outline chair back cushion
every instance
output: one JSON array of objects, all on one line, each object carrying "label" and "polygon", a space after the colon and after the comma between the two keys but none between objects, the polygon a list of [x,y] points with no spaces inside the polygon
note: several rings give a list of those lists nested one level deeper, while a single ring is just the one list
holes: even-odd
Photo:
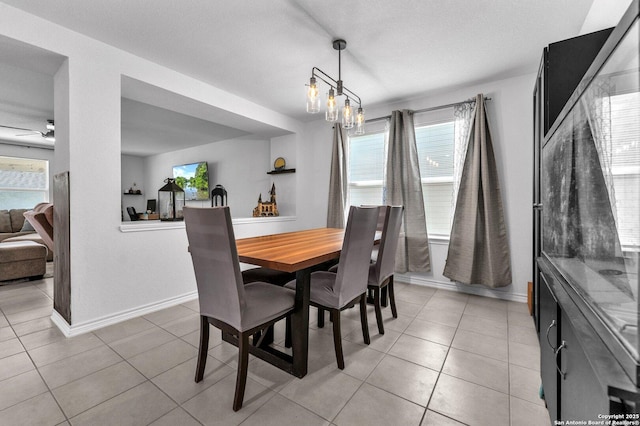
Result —
[{"label": "chair back cushion", "polygon": [[229,207],[220,207],[202,208],[184,207],[184,214],[185,224],[198,290],[200,309],[200,314],[217,319],[239,330],[242,328],[241,313],[245,306],[245,292],[242,280],[234,234]]},{"label": "chair back cushion", "polygon": [[398,246],[399,235],[403,217],[404,206],[384,206],[380,208],[386,210],[385,219],[380,242],[378,250],[378,254],[375,266],[375,275],[377,279],[377,284],[381,284],[394,273],[396,255]]},{"label": "chair back cushion", "polygon": [[378,217],[378,207],[357,207],[351,206],[345,230],[344,238],[334,290],[339,296],[339,304],[342,306],[360,294],[366,292],[371,254],[374,241]]}]

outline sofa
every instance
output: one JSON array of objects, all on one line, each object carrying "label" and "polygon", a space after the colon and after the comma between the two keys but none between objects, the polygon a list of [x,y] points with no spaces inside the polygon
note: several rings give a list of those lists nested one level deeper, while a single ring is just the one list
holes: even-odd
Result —
[{"label": "sofa", "polygon": [[10,210],[0,210],[0,243],[5,239],[23,235],[36,233],[34,229],[29,222],[25,221],[24,213],[28,211],[28,209],[12,209]]},{"label": "sofa", "polygon": [[47,251],[46,257],[47,261],[53,261],[53,205],[50,203],[40,203],[31,210],[24,209],[0,210],[0,244],[4,243],[26,241],[30,241],[38,243],[46,247]]}]

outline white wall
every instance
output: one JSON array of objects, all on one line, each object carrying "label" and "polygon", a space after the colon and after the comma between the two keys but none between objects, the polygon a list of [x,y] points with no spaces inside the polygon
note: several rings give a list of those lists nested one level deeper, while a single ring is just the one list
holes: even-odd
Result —
[{"label": "white wall", "polygon": [[325,227],[326,223],[330,169],[333,133],[332,124],[321,119],[306,124],[303,135],[298,142],[298,152],[303,153],[298,156],[298,162],[301,163],[296,174],[298,175],[298,216],[302,226],[306,228]]},{"label": "white wall", "polygon": [[[147,157],[144,160],[146,175],[145,185],[148,189],[149,198],[157,198],[157,190],[165,184],[164,180],[168,177],[172,177],[172,166],[203,161],[208,163],[210,190],[218,184],[223,185],[228,193],[228,203],[233,218],[251,217],[253,209],[257,204],[258,197],[261,193],[264,200],[268,200],[271,182],[266,172],[270,170],[270,141],[266,139],[242,137],[238,138]],[[202,207],[210,207],[211,201],[187,201],[187,205]],[[284,211],[282,215],[292,213]]]},{"label": "white wall", "polygon": [[607,28],[616,26],[630,5],[633,0],[619,0],[615,1],[605,0],[594,0],[587,15],[579,33],[581,35],[601,30]]},{"label": "white wall", "polygon": [[269,189],[271,183],[276,184],[278,208],[281,215],[286,216],[295,216],[297,213],[297,179],[299,171],[297,169],[297,158],[300,153],[305,154],[298,150],[298,135],[287,135],[271,139],[270,152],[269,170],[273,170],[273,165],[276,158],[281,157],[285,159],[286,163],[285,169],[296,169],[296,173],[290,174],[276,174],[268,175],[269,183]]},{"label": "white wall", "polygon": [[[134,207],[136,212],[143,213],[146,209],[146,200],[150,198],[157,198],[152,190],[150,194],[144,184],[145,168],[144,159],[141,157],[126,155],[121,155],[121,187],[122,185],[121,196],[122,200],[121,205],[123,221],[131,221],[125,208],[130,207]],[[132,195],[128,193],[129,189],[140,190],[142,194],[138,195],[134,194]]]},{"label": "white wall", "polygon": [[[446,241],[431,241],[432,272],[423,274],[413,273],[398,278],[412,283],[442,287],[473,293],[526,302],[527,284],[532,278],[531,256],[532,232],[531,204],[532,200],[532,93],[536,74],[528,75],[460,88],[453,91],[407,102],[373,107],[367,110],[367,116],[371,118],[389,115],[394,109],[420,109],[457,102],[471,98],[480,93],[493,99],[487,103],[487,113],[489,117],[505,212],[505,218],[510,246],[513,284],[504,288],[493,290],[480,286],[471,286],[451,283],[442,273],[447,254],[448,246]],[[310,142],[308,149],[314,163],[308,165],[311,170],[300,183],[301,187],[308,189],[306,197],[298,203],[309,207],[304,213],[314,217],[304,219],[306,223],[322,226],[326,223],[326,206],[328,190],[332,130],[330,124],[322,120],[306,124],[305,134]]]},{"label": "white wall", "polygon": [[[197,80],[92,39],[0,2],[0,34],[56,53],[67,58],[54,77],[56,136],[56,146],[53,172],[69,170],[70,182],[70,238],[71,324],[66,324],[54,315],[54,319],[66,334],[77,334],[123,319],[179,302],[195,295],[195,284],[184,229],[166,229],[161,231],[123,232],[120,209],[123,189],[132,183],[121,182],[122,160],[120,147],[121,107],[121,83],[123,75],[211,106],[281,129],[286,133],[300,133],[303,125],[295,120]],[[258,222],[238,225],[237,237],[258,233],[280,232],[296,226],[295,222]],[[143,188],[147,192],[156,185],[145,181]],[[270,165],[264,164],[259,167],[265,174]],[[265,158],[269,158],[269,151],[265,149]]]}]

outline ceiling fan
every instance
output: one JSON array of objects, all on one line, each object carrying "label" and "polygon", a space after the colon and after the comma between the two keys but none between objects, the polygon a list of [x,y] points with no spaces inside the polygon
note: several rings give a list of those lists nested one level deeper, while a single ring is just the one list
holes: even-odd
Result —
[{"label": "ceiling fan", "polygon": [[44,132],[37,130],[23,128],[17,127],[12,126],[0,125],[0,127],[5,128],[26,131],[31,132],[31,134],[20,134],[15,136],[31,136],[32,133],[39,133],[44,139],[48,141],[55,142],[55,129],[54,120],[47,120],[46,129],[48,131]]}]

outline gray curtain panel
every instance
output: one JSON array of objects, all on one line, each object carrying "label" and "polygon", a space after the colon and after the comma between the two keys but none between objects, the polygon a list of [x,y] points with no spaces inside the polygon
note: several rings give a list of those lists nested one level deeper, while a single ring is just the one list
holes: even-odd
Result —
[{"label": "gray curtain panel", "polygon": [[509,246],[507,236],[499,181],[485,108],[483,94],[478,94],[475,103],[475,112],[459,188],[452,226],[447,259],[443,275],[455,281],[468,284],[481,284],[494,288],[510,285],[512,281]]},{"label": "gray curtain panel", "polygon": [[340,123],[334,124],[333,141],[333,145],[330,176],[330,182],[328,200],[327,227],[334,228],[345,228],[345,207],[347,203],[347,172],[345,155],[346,151],[345,133]]},{"label": "gray curtain panel", "polygon": [[388,149],[384,183],[384,203],[390,205],[401,205],[405,207],[396,260],[396,272],[426,272],[431,270],[426,218],[414,127],[413,112],[408,110],[402,111],[393,111],[389,124],[387,145]]}]

